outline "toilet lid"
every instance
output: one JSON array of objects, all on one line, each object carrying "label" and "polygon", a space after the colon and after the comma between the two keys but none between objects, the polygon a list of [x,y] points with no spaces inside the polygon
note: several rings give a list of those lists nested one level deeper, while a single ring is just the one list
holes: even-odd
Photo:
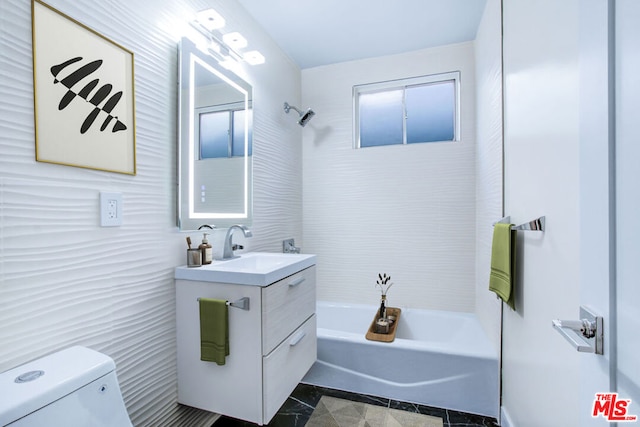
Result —
[{"label": "toilet lid", "polygon": [[115,370],[115,363],[110,357],[85,347],[74,346],[16,367],[0,374],[0,425],[6,425],[31,413],[62,397],[75,391],[94,380]]}]

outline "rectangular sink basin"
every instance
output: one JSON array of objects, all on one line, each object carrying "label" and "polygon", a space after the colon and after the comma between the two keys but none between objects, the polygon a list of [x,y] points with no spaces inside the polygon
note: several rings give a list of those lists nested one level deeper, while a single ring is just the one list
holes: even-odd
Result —
[{"label": "rectangular sink basin", "polygon": [[191,268],[185,266],[177,267],[175,271],[175,278],[178,279],[261,286],[266,286],[316,264],[316,256],[309,254],[293,254],[258,252],[250,252],[230,260],[215,260],[210,264],[199,267]]}]

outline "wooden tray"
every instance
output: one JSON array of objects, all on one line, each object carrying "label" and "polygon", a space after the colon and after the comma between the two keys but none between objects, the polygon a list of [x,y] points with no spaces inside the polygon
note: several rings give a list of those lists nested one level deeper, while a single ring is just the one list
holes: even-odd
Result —
[{"label": "wooden tray", "polygon": [[396,329],[400,318],[401,308],[387,307],[387,316],[392,315],[396,317],[395,320],[389,329],[389,333],[384,334],[375,332],[376,321],[379,319],[379,313],[377,312],[370,326],[368,331],[365,336],[367,340],[386,342],[393,342],[395,338],[396,333]]}]

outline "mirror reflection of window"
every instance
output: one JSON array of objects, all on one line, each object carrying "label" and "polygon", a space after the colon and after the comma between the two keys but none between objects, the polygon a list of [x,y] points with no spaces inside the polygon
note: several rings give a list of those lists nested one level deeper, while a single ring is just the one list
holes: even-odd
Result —
[{"label": "mirror reflection of window", "polygon": [[[252,123],[252,117],[253,109],[248,110],[238,110],[233,113],[232,150],[232,156],[244,156],[245,148],[245,123]],[[248,156],[252,156],[252,128],[250,125],[247,132],[248,134]],[[244,119],[247,114],[248,116],[248,120]]]},{"label": "mirror reflection of window", "polygon": [[[245,109],[235,109],[231,108],[222,110],[218,109],[202,108],[197,110],[197,139],[199,146],[199,160],[214,158],[243,157],[245,154],[245,117],[247,113],[251,115],[252,111],[245,112]],[[251,139],[252,141],[251,127],[249,127],[248,145],[249,151],[248,155],[252,155]]]},{"label": "mirror reflection of window", "polygon": [[199,151],[199,159],[229,157],[229,128],[230,114],[226,111],[217,112],[202,112],[198,114],[199,120],[199,135],[198,139],[200,148]]}]

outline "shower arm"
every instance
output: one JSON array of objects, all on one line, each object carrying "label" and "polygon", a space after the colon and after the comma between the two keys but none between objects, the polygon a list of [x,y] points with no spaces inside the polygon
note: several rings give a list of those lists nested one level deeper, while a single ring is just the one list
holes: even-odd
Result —
[{"label": "shower arm", "polygon": [[287,101],[284,104],[284,111],[288,114],[291,109],[295,110],[299,114],[298,124],[303,127],[306,125],[315,114],[315,112],[310,108],[305,111],[302,111],[294,106],[290,105]]},{"label": "shower arm", "polygon": [[284,109],[287,114],[288,114],[291,109],[295,110],[301,117],[304,113],[296,107],[285,102],[284,105]]}]

